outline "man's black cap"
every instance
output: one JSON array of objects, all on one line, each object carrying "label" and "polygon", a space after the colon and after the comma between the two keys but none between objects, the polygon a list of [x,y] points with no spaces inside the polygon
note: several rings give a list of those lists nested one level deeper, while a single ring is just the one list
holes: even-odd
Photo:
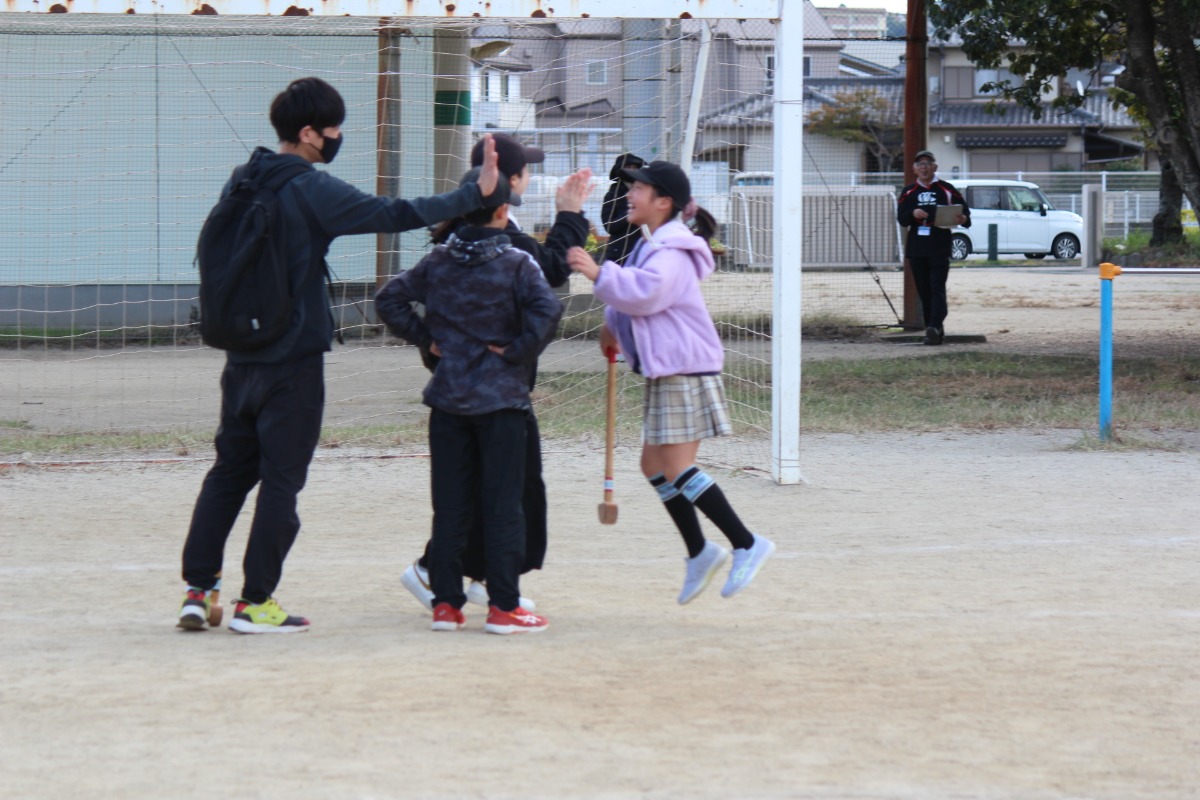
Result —
[{"label": "man's black cap", "polygon": [[926,150],[920,150],[914,157],[914,164],[923,158],[927,158],[931,161],[936,163],[936,158],[932,151]]},{"label": "man's black cap", "polygon": [[[502,133],[491,133],[498,156],[498,165],[501,172],[510,177],[520,174],[527,164],[533,164],[542,163],[545,159],[545,153],[541,148],[523,145],[510,135]],[[483,162],[484,142],[481,138],[473,147],[471,153],[471,166],[481,166]]]}]

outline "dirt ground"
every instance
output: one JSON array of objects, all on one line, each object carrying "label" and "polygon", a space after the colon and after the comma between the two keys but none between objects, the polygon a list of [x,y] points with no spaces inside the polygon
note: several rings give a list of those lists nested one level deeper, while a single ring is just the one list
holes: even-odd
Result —
[{"label": "dirt ground", "polygon": [[[194,635],[175,631],[179,550],[206,460],[108,462],[67,468],[24,464],[0,469],[0,796],[16,798],[973,798],[1200,798],[1200,633],[1199,434],[1153,431],[1171,450],[1104,451],[1072,449],[1082,432],[1005,431],[986,433],[807,435],[801,447],[806,484],[782,487],[748,473],[717,472],[719,483],[753,528],[776,539],[780,549],[746,593],[724,601],[715,586],[686,608],[676,603],[684,549],[626,446],[617,451],[617,526],[597,524],[602,453],[589,443],[554,440],[546,444],[552,539],[546,569],[522,580],[552,626],[537,637],[487,637],[480,608],[468,605],[468,629],[455,634],[432,634],[427,613],[398,585],[399,572],[419,552],[429,529],[427,461],[398,453],[329,451],[320,453],[301,499],[302,531],[277,594],[287,609],[311,617],[313,629],[301,635],[241,637],[223,629]],[[949,332],[985,333],[988,349],[1095,352],[1096,277],[1047,270],[955,272]],[[1200,333],[1200,279],[1172,278],[1119,287],[1118,348],[1188,351]],[[936,349],[887,344],[806,344],[806,358],[928,353]],[[237,595],[245,520],[229,541],[227,592]],[[0,395],[11,395],[16,366],[0,359]]]}]

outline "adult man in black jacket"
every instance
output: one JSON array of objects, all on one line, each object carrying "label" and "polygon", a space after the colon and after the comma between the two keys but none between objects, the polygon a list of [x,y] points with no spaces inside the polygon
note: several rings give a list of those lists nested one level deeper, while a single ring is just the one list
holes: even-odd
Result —
[{"label": "adult man in black jacket", "polygon": [[249,491],[260,484],[243,565],[245,581],[229,628],[242,633],[286,633],[307,630],[308,619],[287,614],[272,597],[281,576],[283,563],[301,526],[295,507],[320,435],[324,401],[323,358],[330,348],[334,327],[321,264],[334,238],[350,234],[407,231],[483,208],[485,198],[507,198],[506,186],[500,182],[494,148],[489,144],[479,182],[439,196],[411,201],[364,194],[345,181],[311,168],[311,164],[332,162],[344,139],[341,129],[347,111],[339,92],[320,78],[298,78],[273,100],[269,116],[281,142],[278,153],[258,147],[244,170],[250,178],[290,163],[309,166],[279,190],[294,291],[299,300],[287,333],[272,345],[251,352],[229,352],[221,380],[222,397],[219,426],[215,438],[216,461],[203,481],[183,551],[183,577],[187,586],[177,625],[185,630],[202,630],[221,621],[216,596],[219,591],[225,543]]},{"label": "adult man in black jacket", "polygon": [[947,315],[946,284],[948,278],[952,239],[950,228],[933,225],[938,205],[961,205],[962,211],[955,220],[959,226],[970,227],[970,211],[962,194],[947,182],[935,178],[936,164],[932,151],[922,150],[915,156],[914,165],[917,181],[903,189],[899,198],[897,219],[900,225],[908,228],[905,250],[921,302],[925,328],[924,345],[941,345],[944,337],[944,321]]}]

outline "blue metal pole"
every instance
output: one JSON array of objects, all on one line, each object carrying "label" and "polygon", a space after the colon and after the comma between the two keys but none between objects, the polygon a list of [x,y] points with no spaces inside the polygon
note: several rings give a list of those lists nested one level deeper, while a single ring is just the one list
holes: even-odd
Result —
[{"label": "blue metal pole", "polygon": [[1099,437],[1102,442],[1110,441],[1112,433],[1113,325],[1113,278],[1121,272],[1121,268],[1109,263],[1102,263],[1100,267],[1101,289],[1101,307],[1099,369]]}]

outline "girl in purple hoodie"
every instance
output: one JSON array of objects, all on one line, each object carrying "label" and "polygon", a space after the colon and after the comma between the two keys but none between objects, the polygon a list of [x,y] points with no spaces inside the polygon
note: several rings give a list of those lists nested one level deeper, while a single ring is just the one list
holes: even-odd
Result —
[{"label": "girl in purple hoodie", "polygon": [[[572,248],[567,255],[571,268],[595,282],[594,295],[607,305],[600,340],[602,352],[620,351],[634,370],[646,377],[641,469],[659,495],[687,545],[686,576],[678,601],[682,605],[697,597],[731,555],[725,548],[704,538],[695,508],[699,508],[725,535],[733,547],[733,564],[721,595],[729,598],[748,586],[776,546],[771,541],[748,530],[713,479],[695,464],[701,439],[733,433],[721,379],[724,351],[698,285],[715,268],[708,242],[716,226],[711,216],[692,201],[690,181],[678,165],[656,160],[639,169],[622,170],[622,178],[631,183],[628,193],[628,223],[644,233],[622,266],[609,260],[598,266],[582,248]],[[678,218],[695,217],[696,233]]]}]

